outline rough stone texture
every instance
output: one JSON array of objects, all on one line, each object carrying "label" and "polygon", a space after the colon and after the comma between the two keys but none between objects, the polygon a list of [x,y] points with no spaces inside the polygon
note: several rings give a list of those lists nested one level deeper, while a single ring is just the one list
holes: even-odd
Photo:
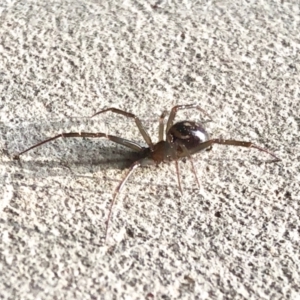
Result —
[{"label": "rough stone texture", "polygon": [[[299,260],[299,195],[300,59],[300,22],[299,1],[215,1],[60,1],[2,0],[0,6],[0,237],[0,299],[245,299],[298,299],[300,291]],[[85,118],[105,107],[115,106],[137,114],[156,141],[160,113],[176,104],[199,103],[214,119],[206,125],[212,136],[252,141],[275,152],[283,160],[278,163],[268,163],[271,157],[254,149],[242,149],[237,147],[215,146],[212,151],[195,155],[194,160],[201,186],[199,190],[189,163],[180,163],[183,193],[179,194],[174,164],[145,168],[136,171],[119,197],[114,209],[107,244],[104,243],[105,224],[114,190],[125,173],[129,158],[127,150],[104,139],[70,139],[58,140],[26,154],[18,161],[12,160],[12,155],[44,139],[65,131],[98,131],[114,134],[143,143],[133,120],[109,113],[91,119]],[[179,112],[177,120],[207,120],[198,110]]]}]

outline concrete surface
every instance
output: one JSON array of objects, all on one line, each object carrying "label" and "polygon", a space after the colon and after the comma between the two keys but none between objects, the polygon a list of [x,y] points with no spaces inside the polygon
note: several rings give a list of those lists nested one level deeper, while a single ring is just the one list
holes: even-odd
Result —
[{"label": "concrete surface", "polygon": [[[0,227],[0,299],[299,299],[299,234],[299,195],[300,59],[300,24],[299,1],[220,1],[47,1],[13,0],[0,3]],[[105,224],[114,190],[125,174],[131,156],[127,150],[104,139],[61,139],[24,154],[18,162],[11,159],[13,155],[42,140],[62,132],[77,131],[105,132],[144,143],[133,121],[109,112],[91,119],[87,117],[103,108],[114,106],[131,112],[139,116],[155,141],[158,137],[158,119],[162,111],[177,105],[197,103],[212,116],[213,122],[204,123],[212,136],[250,141],[271,150],[283,160],[278,163],[269,163],[271,157],[254,149],[242,149],[238,147],[214,146],[212,151],[195,155],[194,160],[201,186],[198,190],[190,164],[180,162],[183,194],[179,193],[174,163],[138,169],[130,179],[114,205],[107,244],[104,240]],[[205,116],[196,110],[180,111],[176,120],[208,120]]]}]

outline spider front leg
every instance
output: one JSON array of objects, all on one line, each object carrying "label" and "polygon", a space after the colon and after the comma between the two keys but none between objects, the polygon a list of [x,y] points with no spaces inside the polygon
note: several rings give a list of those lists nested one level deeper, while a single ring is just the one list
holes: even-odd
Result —
[{"label": "spider front leg", "polygon": [[72,132],[68,133],[62,133],[58,135],[51,138],[45,140],[30,147],[16,155],[13,156],[13,159],[19,159],[19,156],[35,148],[59,138],[64,138],[77,137],[84,138],[88,137],[93,138],[99,138],[104,137],[118,144],[122,145],[131,149],[137,152],[140,152],[143,148],[143,147],[132,141],[115,136],[111,135],[108,135],[104,133],[99,133],[79,132]]},{"label": "spider front leg", "polygon": [[142,123],[139,118],[135,115],[126,111],[115,108],[111,107],[113,108],[108,108],[100,111],[91,116],[91,117],[110,111],[117,114],[120,114],[127,117],[132,118],[135,120],[136,125],[138,128],[145,141],[151,150],[153,150],[153,144],[151,139],[149,135],[143,126]]},{"label": "spider front leg", "polygon": [[282,160],[278,157],[272,152],[255,144],[251,142],[248,142],[233,140],[215,139],[211,139],[211,140],[206,141],[193,148],[189,150],[190,154],[191,155],[201,151],[212,146],[214,144],[218,144],[235,146],[239,146],[249,148],[254,148],[262,152],[268,153],[270,155],[275,159],[271,162],[275,162],[280,161]]},{"label": "spider front leg", "polygon": [[176,114],[178,110],[188,109],[192,109],[194,108],[200,111],[210,118],[212,121],[212,119],[209,114],[198,105],[196,104],[190,104],[188,105],[179,105],[175,106],[172,108],[167,122],[166,133],[166,135],[171,127],[172,127],[174,119],[175,119]]}]

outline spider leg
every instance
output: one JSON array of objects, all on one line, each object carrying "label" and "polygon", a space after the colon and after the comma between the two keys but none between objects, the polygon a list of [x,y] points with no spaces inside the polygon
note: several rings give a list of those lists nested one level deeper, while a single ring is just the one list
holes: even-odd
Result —
[{"label": "spider leg", "polygon": [[211,116],[204,110],[198,105],[196,104],[191,104],[187,105],[180,105],[174,106],[171,110],[167,123],[166,132],[167,133],[172,126],[177,112],[179,110],[186,109],[190,109],[194,108],[200,111],[210,118],[212,120]]},{"label": "spider leg", "polygon": [[133,118],[135,121],[136,125],[138,128],[145,141],[151,150],[153,150],[153,144],[151,139],[149,135],[142,124],[142,123],[139,118],[135,115],[126,111],[115,108],[111,107],[113,108],[108,108],[100,111],[91,116],[91,117],[110,111],[117,114],[120,114],[126,117]]},{"label": "spider leg", "polygon": [[107,243],[108,231],[109,227],[109,223],[111,219],[112,211],[112,209],[115,203],[117,195],[120,193],[125,184],[136,168],[137,168],[144,164],[142,163],[146,160],[144,158],[133,163],[127,172],[127,173],[123,179],[121,181],[115,190],[114,193],[112,201],[110,205],[108,217],[106,223],[105,236],[105,240]]},{"label": "spider leg", "polygon": [[200,185],[196,171],[194,164],[194,161],[189,151],[184,144],[180,144],[181,149],[183,150],[184,156],[189,158],[189,162],[190,161],[192,166],[192,170],[194,174],[197,184],[200,190]]},{"label": "spider leg", "polygon": [[270,151],[255,144],[251,142],[247,142],[234,140],[214,139],[211,139],[198,145],[198,146],[194,148],[189,150],[190,155],[194,154],[200,151],[212,146],[214,144],[220,144],[225,145],[238,146],[250,148],[254,148],[262,152],[268,153],[270,155],[275,159],[271,162],[276,162],[282,160]]},{"label": "spider leg", "polygon": [[[192,168],[197,184],[200,190],[200,184],[197,175],[196,170],[194,164],[193,158],[192,158],[190,153],[189,151],[183,143],[177,142],[175,143],[176,147],[180,147],[183,152],[182,158],[183,157],[188,157],[190,162],[191,162]],[[181,186],[179,166],[178,161],[178,159],[175,155],[173,158],[175,161],[177,177],[179,189],[182,194],[182,188]]]},{"label": "spider leg", "polygon": [[159,121],[159,141],[165,140],[164,139],[164,119],[168,113],[168,111],[164,111],[161,115]]},{"label": "spider leg", "polygon": [[175,160],[176,171],[178,183],[179,189],[181,193],[182,194],[183,194],[182,187],[181,188],[180,173],[179,168],[178,159]]},{"label": "spider leg", "polygon": [[172,144],[169,149],[169,155],[171,156],[171,160],[174,161],[175,161],[176,171],[177,178],[179,190],[180,190],[181,194],[183,194],[183,193],[181,185],[180,176],[180,170],[178,162],[178,160],[180,157],[179,158],[177,154],[178,150],[179,144],[180,143],[176,142]]},{"label": "spider leg", "polygon": [[110,135],[108,135],[104,133],[98,133],[78,132],[70,132],[68,133],[62,133],[51,138],[45,140],[32,146],[29,148],[21,152],[13,157],[15,159],[19,159],[19,156],[29,151],[46,143],[50,142],[54,140],[63,137],[61,138],[79,137],[84,138],[88,137],[93,138],[99,138],[104,137],[118,144],[120,144],[133,150],[137,152],[141,151],[144,148],[132,141],[121,138],[116,136]]}]

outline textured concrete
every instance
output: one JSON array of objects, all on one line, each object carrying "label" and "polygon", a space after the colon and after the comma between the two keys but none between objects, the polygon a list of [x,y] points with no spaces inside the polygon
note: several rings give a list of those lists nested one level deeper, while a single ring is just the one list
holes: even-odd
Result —
[{"label": "textured concrete", "polygon": [[[300,60],[300,23],[299,2],[275,1],[236,1],[232,6],[230,1],[159,1],[103,1],[5,1],[1,0],[0,8],[0,299],[267,299],[299,299],[299,253],[299,188]],[[125,173],[131,156],[127,150],[104,139],[61,139],[24,154],[18,162],[11,159],[13,155],[42,140],[62,132],[79,131],[103,132],[118,135],[144,144],[133,120],[109,113],[91,119],[85,118],[105,107],[114,106],[137,114],[156,142],[158,137],[158,119],[162,111],[175,105],[197,103],[212,116],[213,121],[205,124],[212,136],[250,141],[274,151],[283,161],[269,164],[271,157],[254,149],[220,146],[194,156],[194,161],[201,186],[198,190],[190,164],[180,162],[183,194],[179,193],[174,163],[138,169],[130,179],[113,209],[107,243],[104,242],[105,224],[114,190]],[[181,111],[176,120],[208,120],[197,110]]]}]

